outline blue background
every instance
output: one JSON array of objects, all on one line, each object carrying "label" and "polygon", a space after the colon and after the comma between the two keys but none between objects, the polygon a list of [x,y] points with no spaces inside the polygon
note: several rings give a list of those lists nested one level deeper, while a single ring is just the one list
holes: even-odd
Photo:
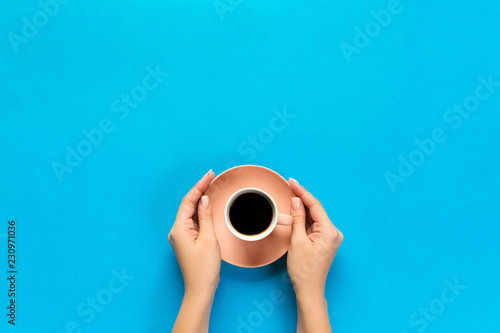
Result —
[{"label": "blue background", "polygon": [[[167,238],[181,198],[210,167],[218,174],[235,164],[257,164],[272,168],[287,178],[292,176],[319,198],[345,237],[326,282],[331,322],[335,332],[499,332],[500,289],[498,289],[500,220],[499,196],[500,86],[459,125],[443,120],[446,111],[475,93],[479,75],[500,82],[500,45],[498,39],[500,7],[496,1],[455,2],[401,1],[398,12],[377,32],[371,12],[388,9],[389,1],[331,1],[278,3],[224,0],[218,12],[212,1],[69,1],[44,23],[40,5],[36,0],[3,1],[0,17],[0,232],[2,277],[6,270],[6,244],[7,220],[17,221],[17,326],[6,325],[7,280],[1,277],[1,332],[64,332],[68,322],[84,332],[170,332],[183,294],[182,278]],[[255,332],[294,332],[296,319],[294,295],[286,278],[286,257],[271,265],[257,269],[242,269],[224,263],[211,317],[211,332],[236,332],[242,320]],[[58,179],[52,163],[65,163],[68,146],[74,149],[86,138],[81,131],[95,129],[103,119],[110,119],[113,129],[78,165]],[[440,127],[447,137],[403,182],[389,186],[384,173],[398,173],[399,155],[406,159],[418,148],[414,141],[428,138]],[[170,73],[127,115],[113,110],[112,103],[142,83],[148,67]],[[122,269],[134,279],[93,317],[78,314],[77,308],[89,298],[106,297],[108,285]],[[355,45],[356,27],[363,29],[372,27],[370,42],[346,58],[340,45]],[[254,302],[269,300],[272,290],[280,290],[286,299],[267,316],[260,315]],[[442,291],[455,280],[468,287],[451,303],[439,308]],[[33,23],[33,15],[41,27],[21,44],[11,43],[12,33],[22,36],[23,16]],[[267,131],[277,111],[295,115],[281,131]],[[431,305],[438,314],[431,321],[417,312]],[[250,135],[259,138],[261,151],[248,152]]]}]

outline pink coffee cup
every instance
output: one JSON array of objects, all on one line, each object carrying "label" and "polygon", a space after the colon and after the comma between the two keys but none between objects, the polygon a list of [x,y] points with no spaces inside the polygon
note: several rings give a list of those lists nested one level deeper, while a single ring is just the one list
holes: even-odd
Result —
[{"label": "pink coffee cup", "polygon": [[[226,204],[224,214],[226,225],[233,235],[245,241],[258,241],[263,239],[270,235],[276,227],[278,225],[291,226],[293,220],[292,216],[285,214],[279,214],[277,206],[271,196],[264,191],[256,188],[244,188],[232,194]],[[239,232],[233,225],[230,218],[230,209],[237,198],[248,193],[252,193],[257,194],[267,199],[271,207],[272,213],[272,220],[267,228],[257,234],[250,235]]]}]

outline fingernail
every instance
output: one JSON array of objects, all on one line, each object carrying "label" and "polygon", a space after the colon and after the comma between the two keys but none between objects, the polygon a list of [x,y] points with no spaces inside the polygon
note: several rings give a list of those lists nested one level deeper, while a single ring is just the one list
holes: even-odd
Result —
[{"label": "fingernail", "polygon": [[301,207],[302,202],[300,198],[296,197],[295,197],[293,198],[292,199],[292,208],[295,210],[302,208]]},{"label": "fingernail", "polygon": [[295,183],[298,184],[299,184],[298,181],[293,178],[290,177],[290,180]]},{"label": "fingernail", "polygon": [[201,207],[204,208],[208,208],[209,204],[209,197],[205,195],[201,197]]},{"label": "fingernail", "polygon": [[207,173],[208,174],[205,174],[210,176],[213,170],[211,168]]}]

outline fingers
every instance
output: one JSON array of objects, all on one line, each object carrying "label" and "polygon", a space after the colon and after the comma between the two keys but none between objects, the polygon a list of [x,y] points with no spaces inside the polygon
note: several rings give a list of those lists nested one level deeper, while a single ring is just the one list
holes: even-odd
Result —
[{"label": "fingers", "polygon": [[312,219],[316,222],[321,222],[325,220],[329,220],[328,216],[326,212],[319,201],[294,179],[290,177],[289,181],[288,181],[293,192],[301,199],[304,204],[309,210]]},{"label": "fingers", "polygon": [[206,173],[200,181],[191,189],[183,199],[179,208],[178,217],[181,217],[183,219],[188,218],[192,218],[196,212],[197,203],[205,190],[206,190],[212,181],[215,177],[214,171],[210,170],[207,174]]},{"label": "fingers", "polygon": [[198,208],[198,220],[200,231],[200,237],[215,237],[215,233],[213,223],[213,218],[212,207],[208,196],[205,195],[201,197]]},{"label": "fingers", "polygon": [[291,214],[293,218],[292,231],[292,241],[307,238],[306,227],[306,214],[304,206],[300,198],[294,197],[291,202]]}]

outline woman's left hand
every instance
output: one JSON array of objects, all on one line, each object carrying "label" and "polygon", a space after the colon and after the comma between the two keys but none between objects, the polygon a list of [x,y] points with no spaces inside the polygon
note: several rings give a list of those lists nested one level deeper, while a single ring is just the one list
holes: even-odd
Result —
[{"label": "woman's left hand", "polygon": [[215,174],[210,170],[189,192],[183,199],[179,208],[175,222],[168,236],[168,239],[175,253],[181,270],[185,285],[185,293],[200,296],[205,295],[213,297],[220,278],[221,258],[220,248],[214,230],[211,204],[208,196],[202,196],[203,192],[207,189],[211,182],[215,178]]}]

